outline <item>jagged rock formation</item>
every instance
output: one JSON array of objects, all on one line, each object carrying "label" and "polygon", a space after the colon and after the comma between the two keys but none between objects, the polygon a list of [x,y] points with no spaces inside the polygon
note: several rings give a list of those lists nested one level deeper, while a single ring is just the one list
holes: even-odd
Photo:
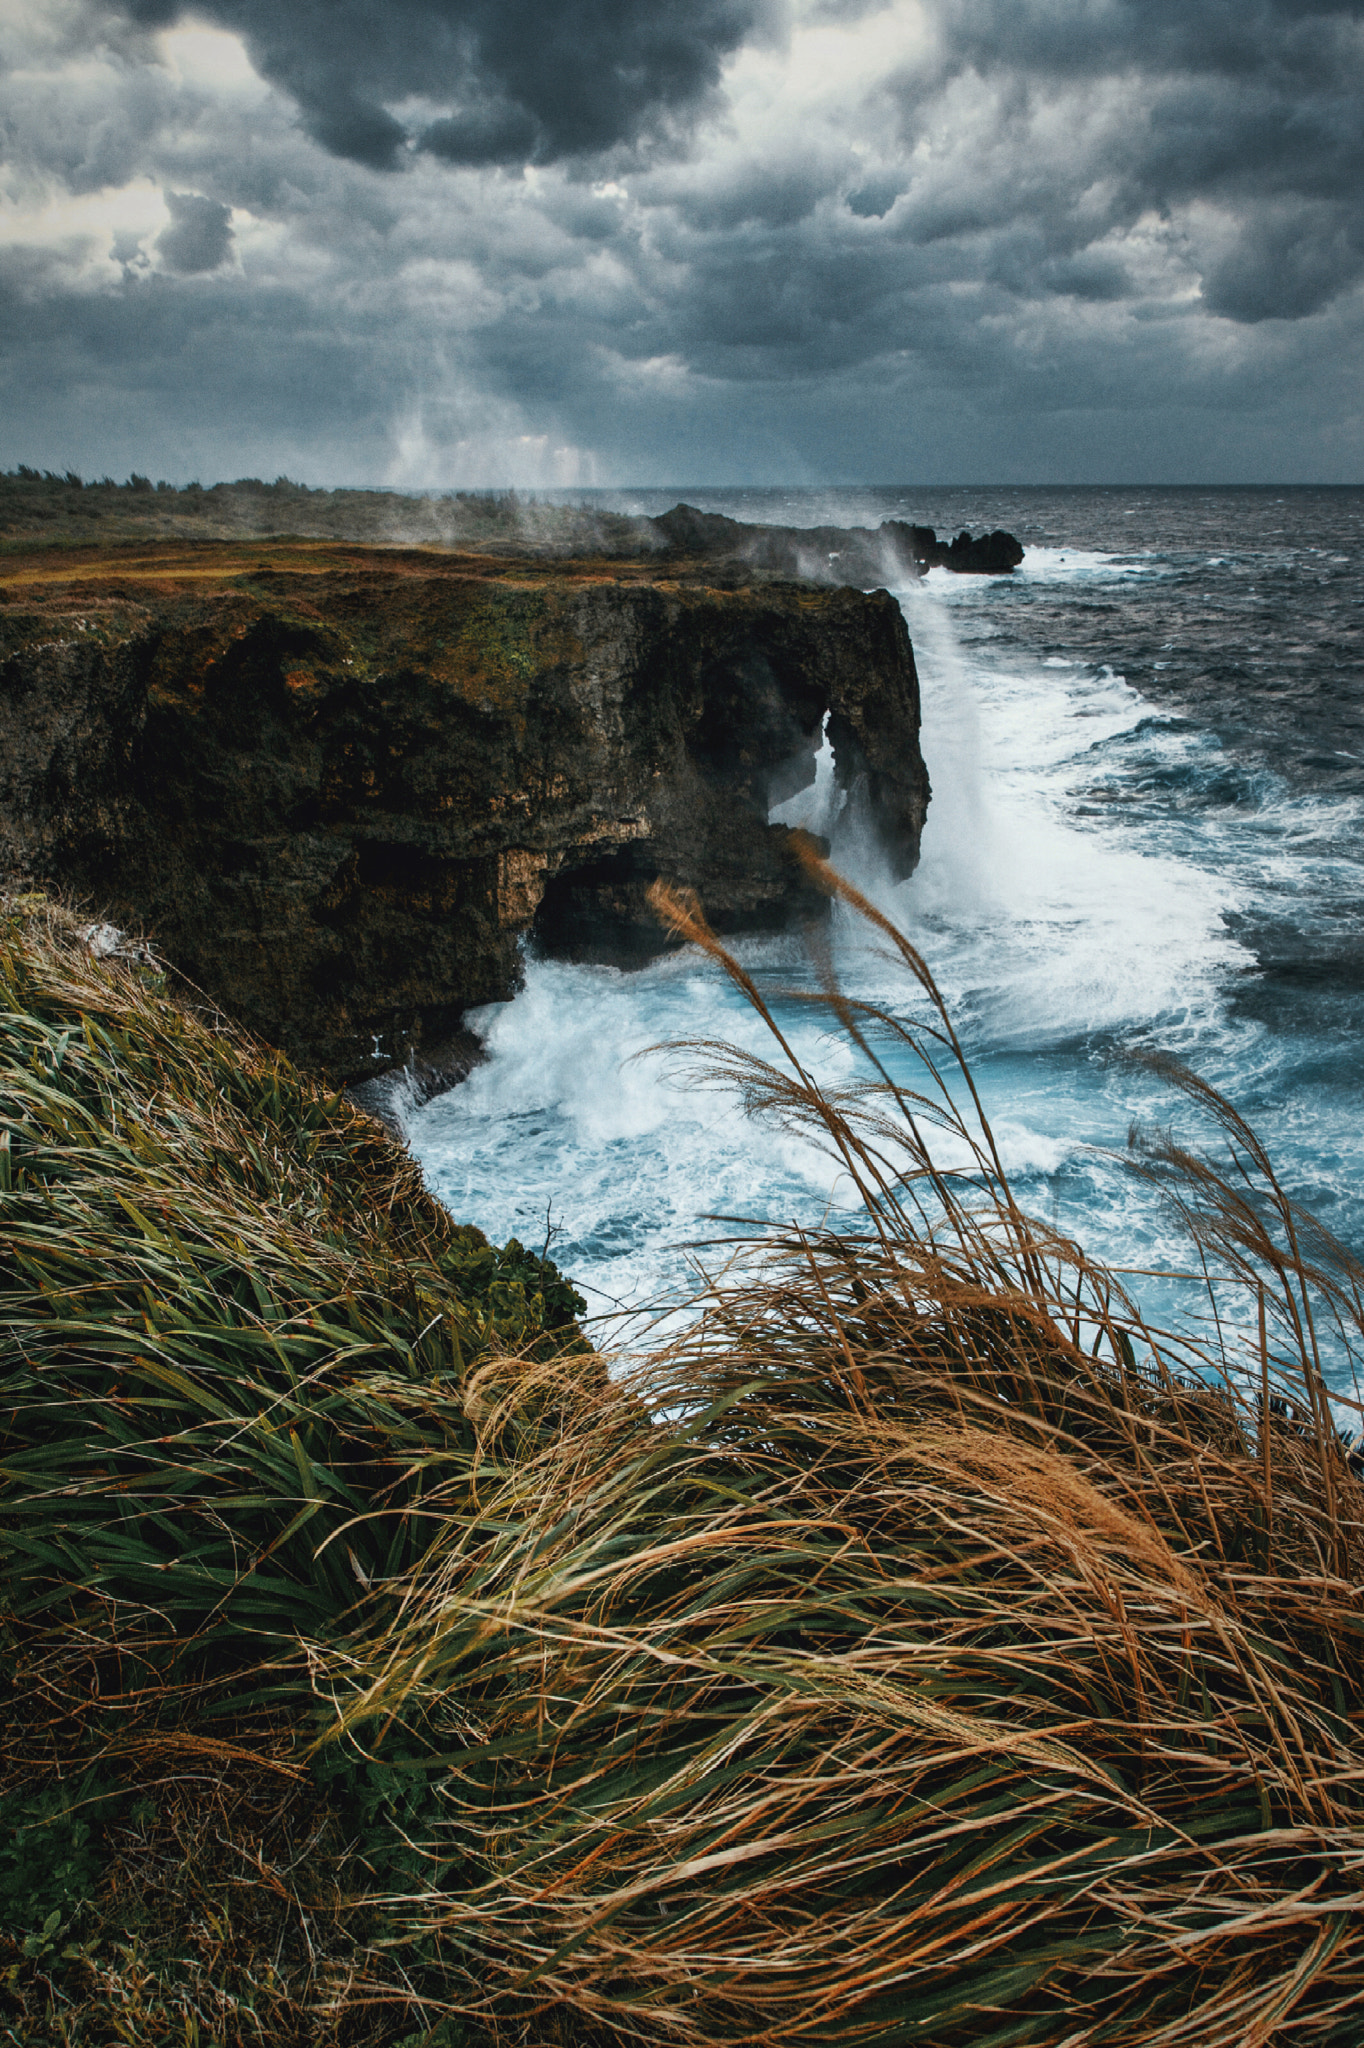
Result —
[{"label": "jagged rock formation", "polygon": [[649,523],[670,550],[695,558],[732,562],[749,572],[865,587],[879,583],[909,581],[935,566],[961,573],[997,574],[1010,572],[1024,560],[1024,550],[1015,537],[1000,529],[973,539],[965,529],[950,543],[938,541],[933,528],[888,519],[875,529],[826,526],[803,528],[748,524],[682,504]]},{"label": "jagged rock formation", "polygon": [[902,614],[887,594],[769,583],[717,589],[701,564],[526,563],[297,544],[7,559],[0,580],[0,870],[66,886],[115,918],[150,932],[175,968],[241,1021],[344,1081],[366,1077],[420,1050],[447,1072],[468,1060],[462,1012],[513,993],[525,933],[556,953],[622,961],[644,959],[664,942],[643,895],[656,874],[695,887],[719,930],[771,929],[816,908],[784,828],[767,824],[768,805],[809,782],[826,714],[839,779],[878,834],[897,874],[913,868],[929,790],[918,744],[918,684]]}]

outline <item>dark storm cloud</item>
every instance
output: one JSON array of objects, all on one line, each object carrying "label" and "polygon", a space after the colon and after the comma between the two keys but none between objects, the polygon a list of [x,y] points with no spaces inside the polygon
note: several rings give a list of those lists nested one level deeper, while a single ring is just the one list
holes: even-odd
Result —
[{"label": "dark storm cloud", "polygon": [[[382,309],[366,310],[344,331],[317,332],[316,311],[306,292],[282,287],[248,298],[231,271],[217,270],[188,292],[178,276],[143,270],[114,293],[95,296],[82,287],[77,265],[46,252],[0,250],[0,333],[8,338],[0,357],[0,417],[35,445],[64,449],[62,464],[84,474],[144,472],[207,481],[244,474],[315,473],[323,459],[337,472],[373,481],[388,459],[388,421],[372,404],[376,386],[396,370]],[[6,435],[5,457],[20,443]]]},{"label": "dark storm cloud", "polygon": [[1092,77],[1132,69],[1169,74],[1212,73],[1232,80],[1274,75],[1301,88],[1329,84],[1358,48],[1353,39],[1364,11],[1350,0],[955,0],[940,15],[943,48],[983,71]]},{"label": "dark storm cloud", "polygon": [[1204,282],[1204,300],[1211,310],[1240,321],[1301,317],[1317,311],[1364,272],[1364,221],[1359,208],[1307,202],[1259,209],[1239,231],[1226,255],[1213,265]]},{"label": "dark storm cloud", "polygon": [[[813,150],[805,152],[802,161],[771,164],[753,163],[743,166],[711,189],[687,192],[682,202],[689,228],[728,239],[740,230],[754,228],[773,230],[792,229],[808,218],[844,169],[843,152],[832,164]],[[655,192],[667,189],[668,179],[656,181]]]},{"label": "dark storm cloud", "polygon": [[[920,79],[907,86],[903,100],[909,136],[930,126],[944,80],[968,75],[1001,91],[1000,120],[1024,133],[1047,96],[1082,95],[1086,86],[1122,85],[1130,95],[1131,118],[1111,124],[1101,161],[1087,160],[1077,139],[1072,187],[1054,179],[1041,207],[1051,227],[1051,278],[1073,275],[1053,260],[1087,247],[1094,236],[1094,213],[1083,206],[1093,177],[1110,182],[1102,227],[1127,227],[1148,210],[1163,214],[1194,202],[1219,205],[1237,217],[1231,244],[1208,258],[1204,297],[1208,309],[1241,322],[1301,318],[1319,310],[1364,275],[1364,6],[1319,0],[1013,0],[957,0],[939,8],[941,62],[928,92]],[[1021,156],[1014,209],[1036,215],[1039,195]],[[1001,188],[993,196],[1006,213],[1009,195]],[[965,213],[948,230],[968,225]]]},{"label": "dark storm cloud", "polygon": [[490,162],[527,161],[536,153],[539,136],[536,120],[528,110],[505,99],[491,99],[456,116],[433,121],[421,131],[421,147],[450,164],[471,165]]},{"label": "dark storm cloud", "polygon": [[0,275],[0,460],[183,476],[286,470],[314,479],[448,484],[913,474],[1352,475],[1364,456],[1356,389],[1364,300],[1364,7],[1107,0],[587,0],[297,0],[31,0],[19,31],[0,24],[0,128],[21,228]]},{"label": "dark storm cloud", "polygon": [[846,203],[851,212],[863,219],[883,218],[900,195],[905,181],[902,174],[895,173],[868,181],[847,195]]},{"label": "dark storm cloud", "polygon": [[[241,34],[259,70],[296,99],[311,133],[330,151],[377,168],[394,168],[410,141],[455,164],[548,161],[628,143],[659,117],[691,108],[715,86],[723,57],[738,46],[759,18],[761,0],[529,0],[259,0],[127,0],[126,12],[140,27],[166,27],[190,14]],[[445,104],[447,111],[423,123],[404,123],[389,109],[412,98]]]},{"label": "dark storm cloud", "polygon": [[156,248],[167,267],[182,275],[207,273],[218,269],[228,258],[232,243],[231,209],[217,201],[198,195],[166,191],[165,199],[172,223],[157,236]]}]

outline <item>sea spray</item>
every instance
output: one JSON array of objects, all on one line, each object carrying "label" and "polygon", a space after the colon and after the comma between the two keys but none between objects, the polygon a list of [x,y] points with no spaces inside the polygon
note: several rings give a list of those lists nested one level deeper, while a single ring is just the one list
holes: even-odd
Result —
[{"label": "sea spray", "polygon": [[[1188,1256],[1153,1192],[1134,1185],[1122,1162],[1130,1124],[1169,1119],[1170,1099],[1126,1054],[1170,1047],[1253,1115],[1288,1181],[1349,1242],[1364,1244],[1364,872],[1364,773],[1325,734],[1351,735],[1352,647],[1334,530],[1354,517],[1348,495],[1302,501],[1319,526],[1298,548],[1254,527],[1254,494],[1002,493],[705,497],[705,505],[746,518],[924,519],[943,528],[1009,525],[1030,545],[1024,567],[1010,578],[959,578],[940,571],[898,592],[916,649],[932,797],[918,872],[897,888],[841,817],[827,748],[813,785],[775,815],[829,833],[841,863],[916,940],[946,991],[1024,1201],[1119,1264],[1168,1270]],[[631,976],[529,958],[525,994],[479,1019],[493,1057],[470,1085],[412,1115],[409,1133],[437,1193],[499,1235],[544,1241],[600,1307],[687,1283],[687,1242],[716,1237],[715,1214],[818,1220],[840,1196],[827,1164],[742,1120],[736,1101],[679,1090],[648,1045],[684,1036],[742,1037],[746,1024],[718,979],[696,959],[667,959]],[[878,952],[835,915],[837,969],[850,993],[895,1005],[905,993]],[[799,943],[773,939],[742,949],[767,991],[810,983]],[[1152,1310],[1175,1317],[1208,1312],[1193,1285],[1143,1277]],[[812,1062],[838,1057],[793,1005]],[[1259,735],[1278,717],[1272,759]]]}]

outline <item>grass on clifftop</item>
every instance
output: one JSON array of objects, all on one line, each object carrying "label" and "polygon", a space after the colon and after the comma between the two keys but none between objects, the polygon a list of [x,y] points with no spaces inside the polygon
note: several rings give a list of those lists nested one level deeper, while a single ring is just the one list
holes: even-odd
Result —
[{"label": "grass on clifftop", "polygon": [[[34,2018],[33,1972],[57,1971],[42,1997],[90,2014],[73,2038],[102,2040],[125,2008],[124,2040],[180,2042],[201,1996],[204,2038],[245,2038],[230,2014],[244,1999],[268,2028],[308,2001],[298,1990],[355,1948],[348,1898],[374,1881],[351,1860],[368,1843],[400,1862],[402,1790],[357,1760],[311,1767],[317,1646],[345,1641],[349,1612],[368,1586],[413,1568],[431,1540],[422,1498],[430,1467],[479,1472],[478,1434],[464,1391],[490,1359],[516,1356],[521,1372],[567,1345],[584,1377],[592,1368],[571,1321],[583,1304],[548,1262],[455,1224],[425,1192],[415,1163],[346,1098],[304,1080],[281,1055],[186,1015],[138,948],[97,959],[72,916],[38,898],[11,904],[0,926],[0,1500],[0,1678],[6,1694],[0,1741],[0,1954],[25,2014]],[[85,927],[99,949],[115,940],[108,927]]]},{"label": "grass on clifftop", "polygon": [[22,464],[14,472],[0,472],[0,558],[17,549],[98,545],[105,548],[151,540],[245,540],[287,537],[341,540],[380,546],[394,544],[534,553],[647,553],[658,544],[643,520],[591,507],[561,505],[507,491],[414,494],[378,489],[314,489],[282,476],[269,483],[256,478],[181,487],[135,474],[124,482],[44,472]]},{"label": "grass on clifftop", "polygon": [[[1364,1493],[1338,1443],[1315,1350],[1323,1326],[1357,1347],[1364,1271],[1285,1200],[1244,1124],[1175,1071],[1232,1149],[1220,1171],[1164,1142],[1146,1150],[1202,1248],[1264,1304],[1245,1358],[1150,1331],[1111,1276],[1017,1209],[923,962],[892,931],[921,1023],[891,1023],[825,992],[831,1016],[864,1046],[873,1093],[831,1102],[779,1045],[780,1064],[692,1049],[743,1085],[754,1108],[818,1130],[865,1194],[865,1230],[777,1236],[717,1286],[694,1325],[623,1384],[561,1326],[573,1297],[519,1247],[498,1255],[441,1217],[402,1151],[272,1055],[183,1018],[137,961],[95,963],[69,919],[38,905],[4,927],[0,1169],[4,1660],[1,2040],[82,2044],[649,2043],[657,2048],[1140,2044],[1228,2048],[1251,2042],[1357,2045],[1364,1988]],[[878,1069],[877,1032],[907,1032],[930,1063],[914,1096]],[[659,893],[659,910],[762,1002],[686,901]],[[970,1177],[940,1174],[925,1134],[941,1124],[975,1149]],[[821,862],[815,877],[873,917]]]}]

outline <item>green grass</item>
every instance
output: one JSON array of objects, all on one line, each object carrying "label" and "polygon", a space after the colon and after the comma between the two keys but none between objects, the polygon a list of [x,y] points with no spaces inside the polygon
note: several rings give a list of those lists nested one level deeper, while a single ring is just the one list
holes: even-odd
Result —
[{"label": "green grass", "polygon": [[[1112,1276],[1018,1208],[928,972],[894,932],[908,995],[894,1018],[848,1005],[828,977],[822,1002],[867,1058],[867,1088],[831,1101],[778,1042],[771,1064],[709,1046],[686,1056],[742,1084],[754,1110],[816,1129],[864,1191],[865,1230],[769,1235],[716,1284],[687,1331],[617,1382],[575,1339],[564,1283],[517,1248],[498,1255],[444,1218],[379,1129],[262,1050],[187,1020],[138,965],[95,965],[62,915],[41,906],[11,916],[6,954],[4,1604],[10,1684],[0,1794],[24,1831],[0,1878],[15,1902],[0,2040],[292,2042],[464,2042],[842,2044],[1355,2044],[1364,1985],[1360,1824],[1364,1806],[1364,1495],[1337,1442],[1317,1354],[1325,1323],[1348,1349],[1360,1341],[1360,1268],[1288,1203],[1243,1121],[1181,1070],[1170,1077],[1212,1121],[1221,1160],[1155,1143],[1138,1164],[1167,1184],[1203,1255],[1265,1308],[1245,1347],[1225,1318],[1207,1341],[1151,1330]],[[687,901],[659,892],[659,911],[763,1003]],[[923,1087],[893,1086],[878,1047],[888,1032],[920,1052]],[[944,1125],[975,1151],[969,1176],[938,1171],[931,1134]],[[877,917],[812,855],[814,879]]]},{"label": "green grass", "polygon": [[113,962],[92,959],[73,917],[37,898],[13,905],[0,930],[0,1282],[4,1385],[0,1425],[4,1587],[0,1674],[9,1696],[0,1753],[0,1806],[10,1845],[0,1852],[0,1915],[24,1962],[43,1958],[67,1922],[125,1932],[146,1915],[124,1868],[138,1827],[201,1847],[183,1799],[258,1800],[261,1784],[289,1794],[285,1834],[312,1828],[333,1863],[352,1854],[347,1830],[401,1861],[400,1800],[360,1759],[339,1772],[312,1766],[318,1645],[344,1642],[366,1588],[413,1569],[432,1539],[423,1496],[434,1472],[477,1484],[484,1460],[505,1454],[482,1440],[468,1391],[486,1372],[534,1374],[536,1359],[568,1353],[575,1374],[600,1375],[572,1323],[581,1301],[546,1261],[456,1224],[426,1195],[413,1161],[347,1099],[301,1077],[282,1056],[185,1014],[136,948]]}]

